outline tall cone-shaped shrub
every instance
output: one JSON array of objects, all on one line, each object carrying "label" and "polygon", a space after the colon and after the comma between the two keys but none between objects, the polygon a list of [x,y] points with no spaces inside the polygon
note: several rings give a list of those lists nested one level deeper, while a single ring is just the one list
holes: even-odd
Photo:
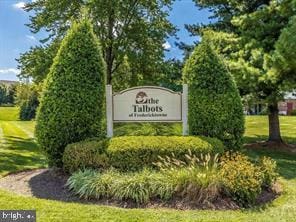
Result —
[{"label": "tall cone-shaped shrub", "polygon": [[58,52],[45,82],[45,86],[37,116],[36,133],[37,140],[41,147],[47,155],[50,166],[62,166],[62,155],[67,144],[80,141],[90,137],[100,136],[103,130],[102,123],[105,92],[105,66],[102,58],[101,51],[98,41],[94,34],[91,26],[89,22],[85,20],[78,23],[74,23],[64,39]]},{"label": "tall cone-shaped shrub", "polygon": [[208,42],[204,41],[196,47],[193,53],[186,62],[183,72],[184,81],[189,85],[189,95],[188,99],[189,111],[188,117],[189,125],[189,133],[192,135],[201,135],[218,138],[223,141],[226,146],[230,149],[238,149],[242,143],[242,138],[244,131],[244,121],[243,110],[240,96],[234,80],[223,62]]}]

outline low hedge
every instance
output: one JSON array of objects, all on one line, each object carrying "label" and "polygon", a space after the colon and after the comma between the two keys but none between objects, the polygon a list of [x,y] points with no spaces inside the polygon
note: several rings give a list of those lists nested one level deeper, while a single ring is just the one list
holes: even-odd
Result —
[{"label": "low hedge", "polygon": [[212,138],[187,136],[189,137],[175,136],[125,136],[123,137],[115,137],[110,140],[107,150],[110,165],[123,171],[132,170],[138,170],[147,167],[155,166],[152,164],[159,160],[159,156],[170,156],[174,155],[177,159],[183,160],[189,149],[193,155],[197,155],[209,153],[222,153],[224,150],[224,145],[220,140]]},{"label": "low hedge", "polygon": [[63,166],[65,171],[72,173],[79,169],[90,168],[106,168],[108,165],[108,158],[106,152],[106,148],[109,140],[91,139],[87,140],[71,144],[66,147],[63,156]]},{"label": "low hedge", "polygon": [[64,170],[71,173],[79,169],[90,168],[105,168],[109,166],[116,168],[122,171],[132,171],[139,170],[145,167],[153,167],[155,162],[159,161],[159,156],[163,157],[174,155],[176,159],[184,160],[185,156],[188,152],[189,149],[193,155],[197,155],[209,153],[222,153],[224,149],[223,143],[217,139],[212,138],[200,137],[164,136],[126,136],[122,137],[115,137],[109,140],[88,140],[68,145],[65,150],[63,157]]}]

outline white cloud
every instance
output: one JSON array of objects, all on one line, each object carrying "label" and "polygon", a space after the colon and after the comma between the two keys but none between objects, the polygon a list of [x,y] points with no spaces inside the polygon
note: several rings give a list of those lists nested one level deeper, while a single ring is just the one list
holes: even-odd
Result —
[{"label": "white cloud", "polygon": [[22,10],[25,6],[25,2],[21,2],[23,1],[13,4],[13,8]]},{"label": "white cloud", "polygon": [[30,35],[26,35],[26,38],[31,41],[37,41],[37,40],[34,36]]},{"label": "white cloud", "polygon": [[0,69],[0,74],[16,74],[14,75],[20,74],[20,70],[13,68],[9,68],[5,69]]},{"label": "white cloud", "polygon": [[167,50],[171,48],[171,46],[169,42],[167,41],[162,45],[163,47],[163,48]]}]

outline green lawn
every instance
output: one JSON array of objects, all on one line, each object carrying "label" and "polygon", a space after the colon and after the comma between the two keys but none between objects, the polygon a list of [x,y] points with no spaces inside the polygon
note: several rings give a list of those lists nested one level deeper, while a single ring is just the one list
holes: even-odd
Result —
[{"label": "green lawn", "polygon": [[[254,209],[235,211],[203,211],[199,210],[189,211],[182,211],[167,209],[124,209],[112,207],[84,204],[66,203],[58,201],[46,200],[21,196],[5,191],[0,191],[0,209],[36,209],[37,213],[38,221],[158,221],[264,221],[295,221],[296,215],[296,156],[287,154],[273,152],[259,151],[245,151],[250,157],[255,158],[262,155],[266,155],[275,159],[278,163],[278,167],[281,178],[280,180],[284,187],[284,192],[282,196],[268,205]],[[35,168],[45,166],[45,160],[35,143],[33,137],[34,122],[24,122],[16,120],[17,112],[14,108],[0,108],[0,175],[4,175],[8,173],[28,168]],[[246,119],[246,141],[252,141],[264,139],[267,135],[267,118],[263,116],[253,116]],[[281,125],[283,136],[293,142],[296,142],[296,117],[281,117]],[[160,127],[159,131],[148,125],[144,125],[144,129],[155,133],[166,132],[166,129]],[[116,130],[117,135],[123,134],[124,126],[119,125]],[[180,132],[179,125],[175,125],[171,128],[175,133]]]},{"label": "green lawn", "polygon": [[0,121],[3,120],[7,121],[12,120],[17,120],[18,118],[18,109],[17,109],[14,107],[0,107]]},{"label": "green lawn", "polygon": [[10,107],[0,107],[0,176],[8,173],[15,172],[21,170],[27,169],[38,168],[46,166],[46,162],[44,157],[39,150],[34,140],[34,122],[30,121],[17,121],[18,112],[16,108]]},{"label": "green lawn", "polygon": [[[268,117],[266,116],[247,116],[246,118],[246,122],[245,141],[247,142],[251,142],[263,140],[267,139],[268,133]],[[286,141],[290,143],[296,143],[296,116],[280,116],[281,132],[284,139]]]}]

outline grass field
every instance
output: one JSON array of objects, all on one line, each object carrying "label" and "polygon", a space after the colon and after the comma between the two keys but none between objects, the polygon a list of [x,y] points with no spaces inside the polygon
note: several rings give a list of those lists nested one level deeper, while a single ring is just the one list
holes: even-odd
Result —
[{"label": "grass field", "polygon": [[34,140],[34,122],[17,121],[18,112],[16,108],[10,107],[0,107],[0,176],[8,173],[15,172],[21,170],[27,169],[38,168],[46,166],[46,162],[44,157],[39,150]]},{"label": "grass field", "polygon": [[[0,189],[0,209],[37,209],[37,221],[106,221],[195,221],[276,221],[295,221],[296,215],[296,155],[263,151],[245,151],[250,157],[255,158],[262,155],[266,155],[275,159],[278,164],[278,169],[281,177],[280,181],[284,187],[284,191],[283,195],[271,203],[262,207],[253,209],[233,211],[204,211],[200,210],[182,211],[167,209],[124,209],[112,207],[73,203],[40,199],[20,196]],[[0,108],[0,175],[4,175],[10,172],[14,172],[22,169],[43,167],[46,166],[45,160],[35,143],[33,137],[34,122],[27,122],[17,121],[17,110],[12,108]],[[246,141],[250,141],[261,140],[267,137],[267,118],[263,116],[246,117],[246,133],[245,137]],[[296,142],[296,117],[281,117],[281,125],[283,136],[291,142]],[[159,134],[168,131],[165,127],[156,129],[148,125],[144,125],[145,133]],[[119,135],[124,133],[126,129],[123,125],[116,126],[116,134]],[[177,134],[180,132],[180,126],[174,125],[171,130]],[[137,126],[133,126],[132,129],[138,129],[138,134],[142,129]]]}]

